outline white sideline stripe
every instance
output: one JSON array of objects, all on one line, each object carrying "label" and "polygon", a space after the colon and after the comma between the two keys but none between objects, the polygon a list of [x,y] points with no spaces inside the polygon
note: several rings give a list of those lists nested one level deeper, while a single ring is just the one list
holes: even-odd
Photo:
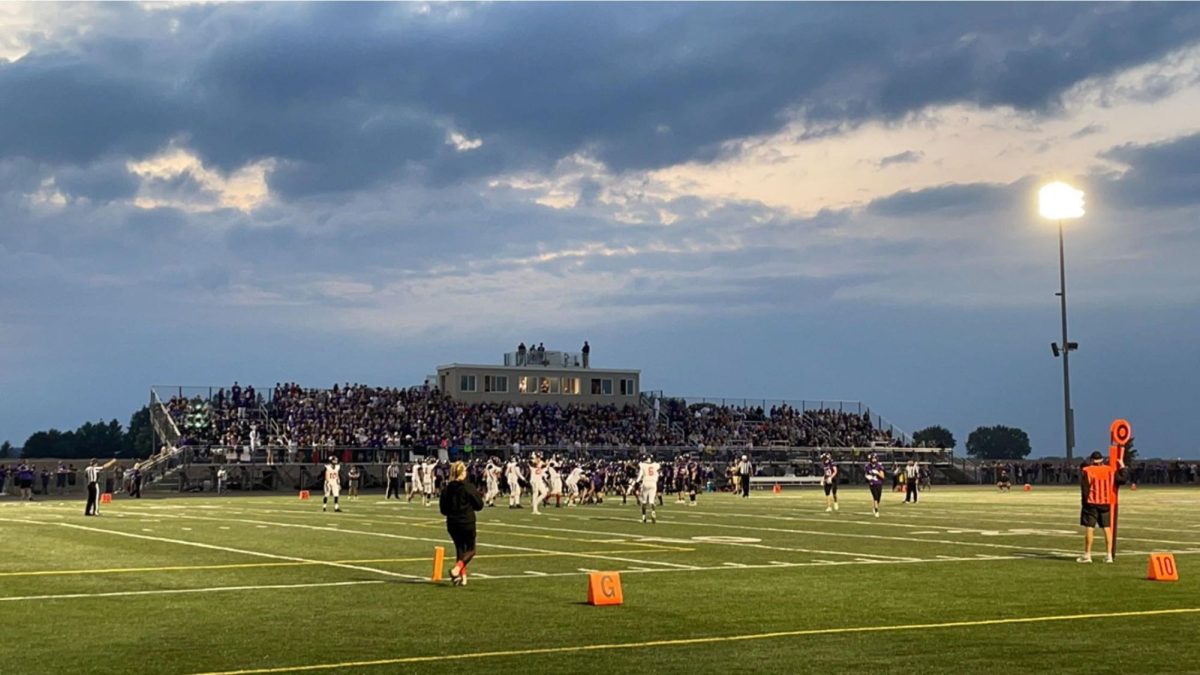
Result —
[{"label": "white sideline stripe", "polygon": [[[704,544],[726,546],[736,546],[788,552],[811,553],[826,555],[841,555],[855,558],[863,556],[892,560],[908,560],[913,558],[905,556],[896,556],[867,553],[854,553],[819,549],[784,547],[773,546],[764,544],[747,542],[709,541],[687,539],[681,541],[686,541],[688,545],[697,545]],[[489,526],[494,525],[524,529],[543,530],[568,533],[616,536],[634,540],[649,538],[644,534],[605,532],[597,532],[593,530],[583,530],[563,528],[549,528],[536,526],[507,523],[489,523]],[[565,516],[572,518],[591,520],[589,516]],[[703,525],[703,523],[683,523],[689,525]],[[677,521],[659,520],[664,523],[679,522]]]},{"label": "white sideline stripe", "polygon": [[423,577],[392,572],[375,568],[329,561],[325,561],[247,550],[189,541],[85,526],[69,523],[11,519],[0,519],[9,522],[17,522],[47,526],[55,526],[126,537],[195,547],[245,555],[319,565],[365,572],[406,579],[423,579]]},{"label": "white sideline stripe", "polygon": [[267,585],[210,587],[202,588],[166,589],[88,593],[60,594],[0,597],[0,602],[73,599],[111,597],[223,592],[242,591],[247,591],[350,586],[386,583],[381,580],[360,580],[354,581]]},{"label": "white sideline stripe", "polygon": [[[380,532],[318,526],[294,523],[285,523],[237,518],[218,518],[197,516],[178,515],[170,517],[189,519],[228,522],[240,522],[250,524],[288,528],[296,528],[345,534],[354,534],[421,542],[444,543],[443,539],[416,537]],[[487,543],[480,545],[493,548],[550,554],[556,556],[600,559],[644,565],[658,565],[666,567],[682,569],[691,569],[695,566],[654,560],[648,561],[614,556],[569,552],[518,546]],[[378,571],[381,573],[415,579],[422,578],[409,575],[401,575],[388,572]],[[320,563],[336,565],[336,563]]]},{"label": "white sideline stripe", "polygon": [[1072,552],[1062,549],[1040,548],[1024,546],[936,539],[924,539],[916,540],[904,537],[856,533],[850,533],[813,530],[804,530],[736,525],[720,523],[694,523],[682,521],[659,521],[676,524],[733,529],[737,530],[760,531],[794,534],[804,534],[808,535],[898,541],[908,543],[937,543],[955,546],[968,546],[1028,551],[1032,550],[1060,554],[1067,554]]},{"label": "white sideline stripe", "polygon": [[377,666],[485,659],[489,658],[638,649],[801,637],[827,635],[896,632],[1006,625],[1154,616],[1179,615],[1200,613],[1200,608],[1175,608],[1169,609],[1084,614],[962,620],[933,623],[899,625],[853,626],[685,638],[673,638],[639,642],[607,643],[511,650],[402,657],[395,658],[212,672],[200,675],[261,675],[273,673],[325,670],[342,670]]},{"label": "white sideline stripe", "polygon": [[[842,520],[838,522],[852,525],[896,527],[923,530],[907,533],[913,535],[966,534],[970,535],[989,536],[982,533],[992,531],[996,528],[990,529],[956,526],[946,526],[927,523],[917,524],[898,522],[894,519],[883,521],[873,519],[869,520]],[[806,517],[724,512],[711,514],[719,517],[742,518],[752,518],[798,522],[830,522],[826,519]],[[1128,536],[1121,536],[1122,541],[1142,541],[1156,543],[1186,545],[1193,545],[1198,542],[1182,542],[1139,538]],[[1078,532],[1053,533],[1041,531],[1020,536],[1078,538]],[[1064,518],[1053,522],[1059,527],[1064,527]],[[941,518],[953,520],[953,516],[946,516]],[[1010,518],[1002,521],[1010,523],[1014,521]],[[1129,529],[1138,530],[1133,526],[1128,526]],[[1021,518],[1022,523],[1030,522]]]}]

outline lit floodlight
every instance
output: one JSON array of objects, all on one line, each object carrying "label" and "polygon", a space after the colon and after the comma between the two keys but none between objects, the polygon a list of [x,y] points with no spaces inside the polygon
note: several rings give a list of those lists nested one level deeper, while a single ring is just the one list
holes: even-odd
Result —
[{"label": "lit floodlight", "polygon": [[1058,220],[1078,218],[1084,216],[1084,193],[1063,182],[1054,182],[1043,187],[1039,192],[1039,210],[1042,217],[1052,220]]}]

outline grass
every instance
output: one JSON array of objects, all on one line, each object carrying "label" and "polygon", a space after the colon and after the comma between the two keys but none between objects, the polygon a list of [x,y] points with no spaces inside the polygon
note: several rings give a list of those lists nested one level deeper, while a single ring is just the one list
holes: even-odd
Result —
[{"label": "grass", "polygon": [[[385,501],[377,494],[344,503],[344,513],[321,513],[319,501],[300,502],[292,495],[118,499],[97,518],[83,518],[81,501],[0,502],[0,636],[0,671],[27,673],[194,673],[332,666],[316,672],[453,672],[484,668],[523,672],[696,672],[901,671],[973,673],[1024,670],[1067,672],[1200,672],[1195,643],[1199,616],[1200,490],[1147,488],[1123,492],[1118,563],[1079,565],[1078,493],[1070,488],[1001,494],[983,487],[929,491],[919,505],[901,505],[899,496],[886,493],[882,519],[872,519],[865,487],[843,486],[840,512],[827,515],[816,491],[754,494],[750,500],[703,494],[698,507],[677,506],[669,495],[656,525],[641,525],[633,503],[554,509],[542,517],[501,507],[480,514],[478,553],[467,588],[428,584],[434,545],[451,546],[436,508]],[[619,607],[586,606],[586,569],[620,570],[626,604]],[[1144,579],[1149,551],[1176,552],[1182,581],[1158,584]]]}]

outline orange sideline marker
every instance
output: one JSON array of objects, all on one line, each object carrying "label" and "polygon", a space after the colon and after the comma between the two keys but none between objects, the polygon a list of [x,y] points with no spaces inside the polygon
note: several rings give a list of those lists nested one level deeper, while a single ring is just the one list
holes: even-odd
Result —
[{"label": "orange sideline marker", "polygon": [[589,576],[587,603],[594,606],[619,605],[623,604],[623,596],[619,572],[591,572]]},{"label": "orange sideline marker", "polygon": [[1178,581],[1178,571],[1173,554],[1169,553],[1152,553],[1149,558],[1148,579],[1156,581]]}]

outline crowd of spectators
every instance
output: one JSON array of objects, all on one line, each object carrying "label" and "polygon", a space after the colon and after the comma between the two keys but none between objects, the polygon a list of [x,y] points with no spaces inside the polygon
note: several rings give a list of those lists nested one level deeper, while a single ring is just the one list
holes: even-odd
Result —
[{"label": "crowd of spectators", "polygon": [[235,383],[228,392],[222,388],[210,397],[175,396],[165,404],[181,433],[181,445],[270,446],[295,448],[332,447],[384,448],[476,445],[484,447],[549,446],[568,448],[662,446],[720,447],[725,446],[759,447],[771,445],[836,446],[904,445],[889,429],[875,428],[869,415],[826,409],[802,411],[786,405],[764,407],[687,403],[680,399],[660,399],[658,406],[535,403],[523,404],[461,403],[430,387],[392,388],[345,384],[326,389],[303,388],[294,383],[278,383],[267,397]]},{"label": "crowd of spectators", "polygon": [[[1079,483],[1082,463],[1079,459],[1071,460],[1060,459],[1056,460],[1004,461],[985,464],[980,467],[980,484],[995,484],[1003,473],[1015,484],[1065,485]],[[1200,462],[1157,460],[1135,461],[1130,464],[1130,480],[1134,483],[1173,484],[1194,484],[1200,482]]]}]

